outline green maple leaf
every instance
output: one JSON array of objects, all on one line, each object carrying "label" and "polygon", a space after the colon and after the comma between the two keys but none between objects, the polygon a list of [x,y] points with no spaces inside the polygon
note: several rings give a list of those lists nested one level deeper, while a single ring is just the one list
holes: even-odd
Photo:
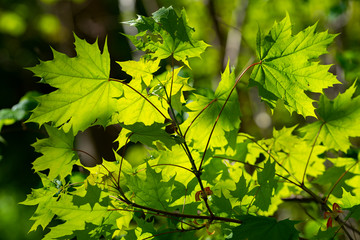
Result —
[{"label": "green maple leaf", "polygon": [[[82,239],[89,239],[95,235],[109,235],[109,230],[116,231],[116,219],[122,215],[114,211],[108,211],[109,199],[106,193],[102,192],[98,202],[92,206],[88,203],[78,206],[74,205],[74,196],[68,195],[64,195],[55,203],[51,204],[50,208],[56,215],[60,219],[65,222],[49,229],[51,230],[44,238],[45,240],[50,239],[58,239],[65,236],[68,240],[75,236],[81,235]],[[103,228],[107,229],[104,232]]]},{"label": "green maple leaf", "polygon": [[74,205],[80,207],[81,205],[90,204],[90,207],[93,209],[96,203],[100,202],[102,189],[101,190],[98,186],[90,184],[87,180],[82,186],[77,189],[77,195],[74,195],[73,200]]},{"label": "green maple leaf", "polygon": [[326,186],[330,190],[333,185],[334,187],[334,184],[337,184],[334,189],[333,188],[332,194],[338,198],[340,198],[343,194],[343,189],[347,191],[350,191],[354,189],[354,188],[348,185],[345,181],[355,176],[355,174],[350,172],[349,172],[342,177],[340,181],[339,180],[340,178],[346,170],[345,167],[337,167],[333,166],[325,171],[324,173],[315,180],[312,182],[318,184],[322,186]]},{"label": "green maple leaf", "polygon": [[130,190],[134,195],[134,199],[136,203],[150,207],[158,208],[167,209],[168,204],[172,198],[171,193],[173,189],[174,181],[173,177],[166,182],[164,180],[161,173],[162,172],[158,173],[154,170],[147,164],[145,180],[136,175],[134,176],[129,175],[125,174],[127,181],[127,185]]},{"label": "green maple leaf", "polygon": [[234,191],[230,191],[231,195],[236,198],[236,201],[241,201],[245,196],[248,192],[249,188],[249,184],[246,184],[246,180],[243,173],[239,180],[236,184],[236,189]]},{"label": "green maple leaf", "polygon": [[191,32],[195,30],[188,26],[186,13],[184,9],[181,12],[180,17],[178,17],[178,16],[174,9],[171,6],[167,8],[163,7],[161,8],[157,11],[153,13],[153,19],[162,26],[162,28],[168,32],[171,36],[173,39],[177,38],[183,42],[190,42],[192,41],[191,36]]},{"label": "green maple leaf", "polygon": [[[178,144],[173,146],[169,151],[151,151],[152,157],[154,158],[154,162],[151,164],[162,164],[158,168],[162,169],[162,176],[164,180],[170,180],[174,175],[175,181],[182,183],[186,187],[190,181],[195,178],[195,175],[191,172],[192,166],[187,155],[184,152],[183,148]],[[191,154],[194,159],[195,164],[199,164],[200,160],[201,160],[199,152],[195,150],[190,148]],[[167,164],[172,164],[183,167],[183,168],[166,165]],[[189,170],[182,169],[184,168]]]},{"label": "green maple leaf", "polygon": [[244,222],[239,226],[232,229],[233,233],[232,238],[240,240],[244,239],[251,240],[261,240],[265,239],[270,240],[293,240],[298,239],[298,232],[293,225],[298,222],[289,220],[288,219],[277,222],[276,219],[261,216],[243,215],[238,217],[238,218]]},{"label": "green maple leaf", "polygon": [[[103,160],[102,164],[91,167],[83,167],[89,171],[89,175],[86,180],[92,185],[101,185],[108,189],[109,191],[117,188],[114,179],[118,179],[120,164],[121,162],[121,169],[122,173],[125,173],[129,174],[133,173],[133,169],[129,162],[122,158],[118,153],[114,151],[114,156],[115,154],[116,161],[109,161]],[[123,176],[120,180],[121,187],[126,184]]]},{"label": "green maple leaf", "polygon": [[[234,71],[230,73],[229,64],[221,76],[221,80],[217,88],[213,97],[211,98],[196,94],[196,100],[187,104],[186,107],[190,110],[188,119],[181,125],[181,128],[187,140],[193,140],[195,148],[203,150],[205,147],[211,131],[216,120],[235,82],[235,76]],[[240,108],[238,98],[236,91],[233,91],[227,103],[224,108],[212,135],[212,138],[209,146],[214,147],[223,147],[227,145],[229,141],[236,141],[236,137],[240,122]]]},{"label": "green maple leaf", "polygon": [[164,106],[167,102],[168,97],[171,97],[171,103],[173,108],[181,113],[182,105],[186,103],[183,93],[185,91],[191,91],[195,88],[190,87],[188,83],[188,78],[182,78],[179,74],[182,68],[178,68],[173,71],[174,72],[170,71],[166,72],[156,77],[151,86],[151,90],[150,90],[153,95],[159,96],[162,101]]},{"label": "green maple leaf", "polygon": [[275,162],[271,163],[270,161],[267,161],[264,166],[263,170],[258,172],[257,174],[258,182],[260,186],[256,187],[256,194],[254,204],[256,206],[260,209],[264,211],[267,211],[271,203],[271,199],[273,195],[273,190],[275,190],[277,186],[277,181],[275,178]]},{"label": "green maple leaf", "polygon": [[322,229],[320,228],[317,234],[314,238],[314,239],[319,240],[325,240],[334,239],[335,235],[336,236],[338,229],[337,227],[331,227],[329,228],[324,231],[320,230]]},{"label": "green maple leaf", "polygon": [[[163,106],[162,102],[155,96],[148,95],[146,89],[143,88],[140,81],[136,82],[136,81],[128,84],[128,87],[124,87],[124,96],[118,100],[117,114],[114,118],[113,123],[122,123],[126,125],[132,125],[140,122],[148,126],[154,123],[163,123],[167,119],[171,119],[167,111],[167,106]],[[135,88],[138,92],[134,92]]]},{"label": "green maple leaf", "polygon": [[133,82],[135,78],[136,79],[142,80],[147,86],[151,84],[150,83],[153,78],[153,73],[157,71],[160,67],[159,68],[160,59],[154,60],[155,61],[149,60],[144,59],[146,58],[142,58],[138,61],[132,61],[134,60],[122,62],[117,62],[122,68],[122,70],[126,72],[128,74],[133,77]]},{"label": "green maple leaf", "polygon": [[329,197],[329,201],[332,202],[337,203],[341,208],[342,209],[351,209],[353,206],[360,205],[360,200],[356,194],[354,196],[348,191],[343,187],[341,188],[342,192],[342,193],[340,197],[332,196]]},{"label": "green maple leaf", "polygon": [[28,121],[41,124],[52,121],[56,127],[60,126],[67,133],[71,128],[74,134],[95,124],[106,126],[110,123],[110,118],[117,108],[118,104],[116,97],[120,97],[123,93],[123,89],[120,83],[113,81],[109,81],[110,67],[110,59],[106,42],[101,55],[96,43],[91,45],[84,40],[79,39],[75,34],[75,44],[77,53],[76,57],[70,58],[64,54],[57,52],[53,50],[54,59],[50,61],[40,61],[39,65],[29,68],[37,76],[41,77],[43,82],[57,88],[54,92],[39,97],[39,106],[33,110],[33,113]]},{"label": "green maple leaf", "polygon": [[195,57],[200,57],[201,55],[209,45],[202,41],[197,41],[192,43],[188,42],[184,42],[180,40],[171,38],[171,35],[164,33],[163,36],[163,43],[159,42],[156,43],[155,46],[156,51],[151,56],[155,58],[156,57],[160,59],[164,59],[168,57],[173,56],[177,61],[181,61],[189,67],[188,59]]},{"label": "green maple leaf", "polygon": [[28,232],[35,231],[39,225],[44,229],[51,221],[56,214],[48,207],[57,201],[58,197],[54,197],[59,190],[52,181],[50,181],[48,177],[44,174],[38,173],[41,179],[43,187],[36,189],[32,189],[31,194],[28,194],[26,200],[20,203],[24,205],[38,205],[38,206],[33,216],[29,219],[35,221],[32,226]]},{"label": "green maple leaf", "polygon": [[229,217],[233,214],[233,210],[232,205],[229,199],[227,198],[220,192],[220,197],[215,196],[217,195],[212,195],[211,198],[211,207],[214,212],[220,216],[225,217]]},{"label": "green maple leaf", "polygon": [[355,220],[360,220],[360,204],[356,205],[355,205],[350,208],[344,208],[344,210],[348,210],[349,212],[346,218],[347,219],[351,217],[352,218],[357,219]]},{"label": "green maple leaf", "polygon": [[355,83],[343,94],[339,94],[333,101],[322,95],[319,101],[319,108],[316,110],[319,116],[320,121],[315,122],[306,126],[301,129],[301,132],[305,133],[305,138],[313,142],[319,132],[317,143],[323,142],[326,147],[346,152],[350,148],[351,144],[348,137],[355,137],[360,136],[360,111],[359,107],[360,103],[360,96],[352,98],[356,90]]},{"label": "green maple leaf", "polygon": [[227,146],[220,148],[216,148],[215,151],[215,155],[218,157],[227,158],[239,161],[245,161],[247,155],[249,154],[248,149],[248,144],[251,144],[251,140],[244,136],[238,135],[235,144]]},{"label": "green maple leaf", "polygon": [[321,55],[327,53],[326,48],[332,42],[336,35],[326,32],[315,33],[316,24],[300,32],[296,36],[292,36],[290,17],[286,16],[281,22],[274,24],[268,35],[264,36],[259,30],[257,38],[257,53],[260,63],[254,67],[250,81],[250,85],[258,87],[260,95],[271,107],[275,107],[276,102],[279,98],[283,100],[287,109],[291,112],[295,111],[304,116],[315,116],[314,108],[312,104],[313,100],[306,95],[304,91],[319,92],[323,89],[339,82],[334,75],[328,72],[330,66],[321,65],[313,60]]},{"label": "green maple leaf", "polygon": [[74,137],[72,133],[65,133],[63,130],[52,127],[48,125],[44,125],[50,138],[41,139],[36,142],[32,145],[36,151],[43,154],[33,162],[33,169],[37,172],[47,169],[50,169],[48,176],[49,179],[53,179],[59,176],[63,180],[67,175],[71,174],[73,166],[78,160],[77,154],[74,150],[73,146],[74,142]]},{"label": "green maple leaf", "polygon": [[153,124],[149,126],[146,126],[142,123],[136,123],[132,125],[123,125],[121,124],[122,127],[131,131],[131,134],[130,132],[126,134],[126,137],[130,137],[131,142],[140,142],[148,146],[156,148],[159,146],[157,143],[164,144],[167,148],[171,149],[172,146],[176,144],[176,142],[171,136],[171,135],[166,132],[165,129],[166,124],[156,123]]},{"label": "green maple leaf", "polygon": [[[315,145],[313,148],[309,143],[294,135],[292,133],[296,126],[289,128],[284,128],[278,131],[274,129],[273,134],[274,138],[273,143],[274,156],[275,155],[277,160],[289,171],[296,180],[301,181],[305,170],[305,166],[308,160],[308,156],[311,154],[308,165],[306,174],[316,177],[314,176],[322,175],[325,170],[324,160],[317,156],[321,154],[327,149],[323,146]],[[289,174],[281,167],[277,167],[277,173],[284,175],[284,176]]]},{"label": "green maple leaf", "polygon": [[128,36],[138,49],[150,51],[149,55],[153,58],[164,59],[172,55],[176,60],[184,62],[189,67],[188,59],[194,57],[200,57],[201,54],[209,45],[202,41],[194,40],[192,36],[194,29],[189,26],[185,10],[182,10],[180,16],[178,16],[174,9],[171,7],[166,8],[164,7],[153,13],[153,17],[148,17],[138,16],[138,19],[127,22],[138,29],[139,34],[134,37]]}]

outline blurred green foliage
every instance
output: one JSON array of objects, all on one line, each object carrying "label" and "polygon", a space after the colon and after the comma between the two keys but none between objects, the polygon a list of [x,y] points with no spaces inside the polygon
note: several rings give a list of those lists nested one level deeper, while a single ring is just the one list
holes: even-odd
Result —
[{"label": "blurred green foliage", "polygon": [[[45,60],[52,58],[49,44],[54,48],[69,55],[74,55],[72,31],[91,42],[98,38],[102,44],[107,36],[112,60],[129,60],[134,57],[130,45],[120,32],[134,31],[123,26],[120,22],[133,19],[136,13],[148,15],[160,7],[173,5],[179,11],[184,7],[188,16],[190,25],[196,29],[194,38],[205,41],[213,46],[199,59],[191,60],[192,72],[184,71],[184,75],[189,75],[196,88],[215,89],[228,58],[238,74],[256,58],[255,53],[256,36],[258,28],[269,29],[275,20],[280,20],[288,13],[291,17],[295,32],[317,22],[319,30],[328,30],[332,33],[341,33],[330,49],[330,54],[323,57],[322,61],[327,64],[335,64],[330,70],[338,75],[339,80],[350,85],[360,74],[360,0],[208,0],[126,0],[115,1],[111,0],[74,0],[70,1],[52,0],[0,0],[0,110],[0,134],[4,139],[0,144],[0,228],[0,237],[6,239],[39,239],[42,234],[40,230],[27,235],[30,225],[28,219],[34,210],[16,203],[24,200],[30,189],[36,187],[39,181],[32,173],[31,163],[37,156],[29,145],[43,134],[36,126],[20,124],[27,114],[16,110],[20,99],[29,91],[37,91],[47,93],[52,90],[36,82],[30,72],[23,68],[37,64],[38,58]],[[273,127],[291,126],[295,124],[300,124],[306,120],[299,116],[289,114],[281,104],[274,110],[275,114],[270,124],[266,124],[266,115],[270,111],[258,98],[256,91],[248,91],[247,80],[243,80],[238,87],[242,117],[242,130],[260,138],[270,135]],[[128,77],[114,64],[112,75],[122,78]],[[304,226],[311,235],[314,230],[309,226]],[[335,89],[334,95],[343,89]]]}]

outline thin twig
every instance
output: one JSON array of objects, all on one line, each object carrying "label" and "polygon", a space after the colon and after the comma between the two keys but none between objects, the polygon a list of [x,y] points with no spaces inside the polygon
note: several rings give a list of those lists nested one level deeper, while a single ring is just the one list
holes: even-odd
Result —
[{"label": "thin twig", "polygon": [[259,184],[258,188],[251,201],[249,204],[249,206],[247,208],[247,215],[249,212],[250,208],[252,205],[261,187]]},{"label": "thin twig", "polygon": [[289,176],[293,177],[300,185],[300,181],[291,173],[278,161],[277,160],[271,153],[272,152],[268,151],[256,141],[248,136],[246,135],[240,134],[238,135],[243,136],[247,138],[257,145],[259,147],[273,159],[278,166],[279,166],[289,174]]},{"label": "thin twig", "polygon": [[191,122],[187,128],[184,134],[184,140],[189,129],[198,117],[207,109],[210,105],[218,100],[219,99],[214,98],[216,99],[214,99],[207,104],[198,114]]},{"label": "thin twig", "polygon": [[[172,53],[171,57],[172,61],[172,67],[171,65],[172,69],[172,75],[170,87],[169,99],[168,99],[170,107],[172,108],[171,105],[171,100],[172,92],[174,77],[174,57]],[[175,116],[174,117],[175,119]]]},{"label": "thin twig", "polygon": [[122,164],[124,159],[127,143],[129,142],[130,138],[133,134],[133,133],[134,132],[130,133],[125,142],[124,149],[123,147],[123,152],[121,158],[119,169],[118,178],[118,182],[117,182],[120,189],[120,179],[122,167]]},{"label": "thin twig", "polygon": [[[146,211],[145,213],[150,214],[156,216],[162,217],[174,220],[191,227],[195,228],[197,227],[193,225],[183,221],[177,218],[176,218],[162,214],[159,214],[155,212],[148,211],[147,213]],[[128,209],[122,208],[117,208],[115,209],[109,209],[106,211],[121,211],[134,212],[138,212],[143,213],[145,212],[143,210]],[[121,201],[126,203],[123,199],[115,197],[116,196],[110,196],[110,197],[115,199],[119,201]]]},{"label": "thin twig", "polygon": [[[169,106],[171,112],[170,116],[175,123],[177,127],[177,132],[184,140],[185,141],[181,144],[184,150],[187,155],[192,166],[193,171],[192,171],[195,175],[199,183],[202,192],[206,193],[200,176],[201,174],[201,170],[198,170],[195,163],[190,150],[185,140],[179,124],[175,116],[175,113],[171,103],[171,88],[170,91],[170,95],[167,94],[166,89],[167,88],[164,88],[166,94],[168,98]],[[203,199],[206,207],[211,217],[214,216],[214,215],[207,201],[207,197],[204,197]],[[173,83],[174,75],[174,61],[172,61],[172,81]],[[211,223],[212,219],[210,219]]]},{"label": "thin twig", "polygon": [[[233,159],[226,157],[217,156],[213,156],[213,158],[226,159],[230,161],[238,162],[239,163],[246,164],[250,166],[256,168],[263,169],[265,168],[255,165],[239,160]],[[288,178],[276,173],[275,174],[275,175],[281,178],[282,178],[290,183],[291,183],[299,187],[301,187],[301,185],[293,181]]]},{"label": "thin twig", "polygon": [[[186,201],[187,191],[187,187],[185,190],[184,200],[183,204],[182,211],[181,213],[185,213],[184,212]],[[183,226],[182,222],[181,225],[181,229],[184,229]]]},{"label": "thin twig", "polygon": [[83,153],[87,155],[92,158],[95,162],[99,162],[99,160],[94,157],[94,156],[87,152],[83,150],[73,148],[72,150],[75,151]]},{"label": "thin twig", "polygon": [[152,103],[152,102],[137,90],[125,82],[121,80],[112,78],[109,78],[109,81],[113,81],[121,83],[126,86],[133,90],[134,91],[138,94],[154,107],[165,119],[169,119]]},{"label": "thin twig", "polygon": [[112,172],[109,171],[105,165],[101,164],[101,165],[109,174],[111,178],[110,178],[115,187],[115,189],[120,190],[118,188],[120,187],[118,186],[115,178],[112,173]]},{"label": "thin twig", "polygon": [[[161,214],[165,214],[165,215],[183,218],[198,219],[209,220],[216,220],[241,224],[242,222],[242,220],[235,219],[217,216],[194,215],[190,214],[181,214],[183,213],[165,211],[165,210],[156,209],[149,207],[141,205],[131,202],[127,202],[127,204],[136,208],[138,208]],[[123,210],[121,209],[111,209],[114,211],[119,210]]]},{"label": "thin twig", "polygon": [[325,205],[326,203],[328,200],[328,199],[333,191],[337,185],[348,172],[359,162],[357,161],[352,165],[351,166],[351,167],[344,172],[338,179],[332,187],[324,201]]},{"label": "thin twig", "polygon": [[181,168],[190,172],[193,173],[193,171],[185,167],[179,165],[173,164],[155,164],[157,165],[152,165],[149,167],[164,166],[171,166]]},{"label": "thin twig", "polygon": [[323,122],[320,127],[314,140],[314,143],[312,145],[311,152],[310,150],[309,156],[306,163],[302,179],[302,183],[300,184],[304,185],[305,178],[307,169],[308,168],[308,164],[309,164],[312,153],[316,144],[316,142],[320,134],[320,132],[325,123],[326,122]]},{"label": "thin twig", "polygon": [[199,171],[202,171],[202,165],[204,161],[206,153],[207,150],[213,133],[219,119],[225,107],[238,83],[242,77],[250,68],[262,63],[261,60],[260,62],[254,63],[247,67],[240,75],[237,79],[225,101],[218,115],[212,128],[205,147],[204,151],[199,167]]}]

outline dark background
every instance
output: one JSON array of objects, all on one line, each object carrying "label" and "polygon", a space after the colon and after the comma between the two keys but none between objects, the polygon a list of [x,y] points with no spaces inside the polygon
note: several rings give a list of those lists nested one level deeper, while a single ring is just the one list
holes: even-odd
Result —
[{"label": "dark background", "polygon": [[[98,39],[101,47],[107,37],[112,63],[111,75],[122,80],[127,77],[115,62],[139,58],[137,53],[121,33],[136,34],[136,30],[120,22],[136,18],[136,14],[149,15],[160,7],[172,5],[177,10],[186,9],[190,25],[196,29],[194,37],[213,45],[202,57],[191,61],[192,70],[191,80],[196,88],[214,89],[218,83],[220,74],[229,58],[237,73],[256,60],[256,56],[254,52],[258,27],[265,30],[269,29],[275,20],[280,21],[288,11],[294,26],[295,33],[318,21],[318,30],[323,31],[327,29],[332,33],[341,33],[329,49],[329,54],[321,58],[322,63],[335,65],[330,68],[345,85],[328,91],[329,96],[333,97],[360,76],[360,1],[340,0],[295,0],[291,1],[271,0],[182,0],[172,1],[150,0],[74,0],[70,1],[54,0],[0,0],[0,109],[10,108],[17,103],[23,95],[29,91],[37,91],[41,93],[51,92],[51,87],[37,83],[38,79],[32,77],[32,73],[24,68],[38,64],[38,60],[52,60],[51,48],[75,57],[73,32],[91,43]],[[29,145],[45,134],[34,125],[17,122],[3,127],[0,134],[5,141],[0,142],[0,239],[40,239],[43,233],[40,228],[35,232],[27,234],[32,223],[28,220],[36,208],[19,205],[17,203],[24,200],[31,189],[39,186],[39,179],[31,169],[31,162],[38,156]],[[270,136],[272,129],[312,120],[289,114],[280,106],[276,108],[272,120],[269,116],[270,110],[259,100],[256,89],[246,89],[248,77],[244,77],[238,88],[242,114],[242,130],[259,138]],[[93,133],[95,143],[101,138]],[[0,118],[0,125],[5,123]]]}]

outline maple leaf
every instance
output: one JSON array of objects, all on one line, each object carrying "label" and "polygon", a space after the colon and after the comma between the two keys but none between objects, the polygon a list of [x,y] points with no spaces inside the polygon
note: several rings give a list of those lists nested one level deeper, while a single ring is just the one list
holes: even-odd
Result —
[{"label": "maple leaf", "polygon": [[111,235],[116,229],[116,219],[120,217],[121,215],[115,211],[108,211],[109,199],[105,192],[101,192],[101,195],[97,197],[99,201],[92,206],[88,203],[78,206],[74,205],[73,201],[75,196],[67,195],[63,195],[60,199],[49,206],[52,211],[56,214],[56,216],[65,222],[54,227],[51,227],[49,233],[45,235],[44,240],[51,239],[58,239],[62,237],[70,239],[74,236],[82,236],[82,239],[91,239],[97,236],[106,235],[107,239],[111,239]]},{"label": "maple leaf", "polygon": [[88,181],[85,181],[83,185],[77,189],[77,194],[73,196],[73,201],[74,205],[80,207],[81,205],[90,204],[91,209],[93,209],[96,203],[100,202],[100,198],[102,190],[98,186],[90,184]]},{"label": "maple leaf", "polygon": [[317,23],[313,25],[293,36],[292,35],[290,19],[288,15],[279,23],[275,23],[270,31],[268,35],[264,36],[259,29],[257,40],[257,53],[260,63],[254,67],[250,80],[250,85],[258,87],[261,98],[274,108],[278,99],[282,99],[287,109],[291,112],[295,111],[304,116],[315,116],[314,108],[312,104],[313,100],[306,95],[305,91],[319,92],[328,87],[339,82],[334,75],[328,72],[330,66],[326,65],[318,65],[320,63],[313,61],[321,55],[327,53],[326,48],[333,40],[337,36],[334,34],[329,34],[327,31],[318,33],[315,32]]},{"label": "maple leaf", "polygon": [[[122,162],[122,157],[116,152],[114,152],[115,157],[117,161],[108,161],[104,160],[101,165],[97,165],[93,167],[87,167],[83,166],[85,169],[89,171],[89,177],[88,175],[87,180],[91,185],[95,185],[95,184],[103,186],[105,188],[112,190],[117,187],[114,181],[114,179],[118,179],[118,175],[121,162],[121,169],[123,173],[132,174],[133,170],[129,162],[123,159],[123,161]],[[121,185],[125,184],[125,178],[120,178],[120,181]]]},{"label": "maple leaf", "polygon": [[[163,123],[167,119],[171,119],[167,111],[167,106],[163,106],[162,102],[155,96],[147,94],[146,87],[145,89],[141,87],[141,81],[135,82],[137,81],[126,84],[128,85],[124,90],[124,96],[118,100],[117,114],[114,118],[113,123],[122,123],[126,125],[132,125],[138,122],[140,122],[148,126],[154,123]],[[133,90],[137,89],[138,93]]]},{"label": "maple leaf", "polygon": [[348,210],[349,212],[349,213],[346,217],[346,219],[351,218],[349,217],[356,219],[356,220],[360,220],[360,204],[356,205],[355,205],[350,208],[344,208],[344,210]]},{"label": "maple leaf", "polygon": [[[215,92],[214,96],[210,98],[202,95],[195,94],[197,100],[187,104],[186,107],[190,110],[188,119],[180,126],[185,134],[186,139],[190,139],[194,141],[196,148],[201,150],[205,147],[211,131],[214,124],[235,82],[235,76],[234,71],[230,73],[229,64],[221,76],[221,80]],[[209,146],[223,147],[227,145],[229,141],[236,141],[237,130],[238,130],[240,123],[240,108],[238,98],[236,91],[233,91],[227,103],[224,108],[212,135],[212,138]]]},{"label": "maple leaf", "polygon": [[70,133],[66,133],[59,129],[52,127],[48,125],[45,125],[45,128],[50,138],[41,139],[36,142],[32,145],[36,151],[43,154],[33,162],[33,167],[36,173],[37,172],[47,169],[50,169],[48,176],[48,178],[53,179],[59,176],[63,180],[67,175],[71,174],[73,166],[78,160],[77,154],[73,148],[74,140],[74,136]]},{"label": "maple leaf", "polygon": [[271,163],[270,161],[267,161],[264,166],[264,168],[260,173],[260,170],[257,174],[258,182],[260,186],[259,186],[255,188],[257,193],[255,196],[254,206],[255,205],[264,211],[267,211],[271,203],[271,198],[273,195],[273,189],[276,190],[277,185],[277,181],[275,178],[275,162]]},{"label": "maple leaf", "polygon": [[332,194],[329,198],[329,201],[336,203],[341,206],[342,209],[349,209],[356,205],[359,206],[360,204],[360,200],[356,194],[355,195],[355,196],[353,195],[343,187],[341,187],[342,194],[337,197],[333,195]]},{"label": "maple leaf", "polygon": [[[149,55],[153,58],[164,59],[172,55],[176,60],[184,62],[189,67],[188,59],[194,57],[200,57],[201,54],[209,45],[202,41],[194,40],[192,36],[194,29],[189,26],[185,10],[182,10],[179,17],[171,6],[167,8],[163,7],[153,13],[153,17],[148,17],[138,16],[138,19],[127,22],[138,29],[139,34],[134,37],[128,37],[135,45],[138,49],[150,51]],[[151,34],[147,33],[148,30]]]},{"label": "maple leaf", "polygon": [[156,57],[160,59],[164,59],[168,57],[173,56],[177,61],[181,61],[190,68],[188,60],[189,58],[198,57],[202,54],[209,45],[201,41],[197,41],[192,43],[188,42],[179,41],[178,39],[173,39],[169,34],[163,33],[163,43],[159,42],[155,43],[156,50],[152,56],[152,57]]},{"label": "maple leaf", "polygon": [[[184,155],[184,151],[182,147],[178,144],[171,147],[170,151],[151,151],[152,157],[155,161],[151,164],[160,164],[159,168],[162,169],[162,176],[164,180],[170,180],[174,175],[175,181],[181,182],[186,187],[190,181],[195,178],[193,172],[183,169],[184,168],[188,169],[192,169],[192,166],[188,158],[188,156]],[[191,154],[194,159],[195,164],[199,164],[200,160],[201,160],[200,155],[197,151],[189,147]],[[168,166],[169,163],[183,167],[183,168],[180,168],[172,166]]]},{"label": "maple leaf", "polygon": [[174,182],[174,178],[172,178],[166,182],[164,181],[161,173],[155,172],[147,163],[146,174],[146,178],[142,179],[136,175],[134,176],[129,175],[125,174],[127,181],[127,185],[130,190],[134,193],[135,197],[135,202],[151,207],[166,209],[169,201],[171,200],[171,192],[173,188]]},{"label": "maple leaf", "polygon": [[336,184],[336,185],[334,189],[332,189],[332,193],[335,197],[340,198],[343,194],[343,189],[347,191],[349,191],[353,190],[353,187],[349,186],[346,181],[351,178],[355,176],[355,174],[348,172],[346,175],[342,176],[345,171],[345,167],[337,167],[333,166],[325,171],[322,175],[312,182],[318,184],[322,186],[327,186],[330,192],[330,188]]},{"label": "maple leaf", "polygon": [[176,144],[176,142],[171,136],[171,135],[166,132],[165,129],[166,124],[156,123],[153,124],[149,126],[146,126],[142,123],[136,123],[132,125],[125,125],[121,124],[122,127],[131,131],[131,133],[127,133],[125,137],[130,137],[131,142],[140,142],[148,146],[156,148],[160,145],[156,144],[159,143],[164,144],[167,148],[171,149],[172,146]]},{"label": "maple leaf", "polygon": [[304,138],[314,142],[317,135],[320,130],[320,132],[317,139],[318,143],[323,142],[326,147],[346,152],[350,148],[351,144],[348,137],[355,137],[360,136],[360,111],[359,107],[360,103],[360,96],[352,98],[356,90],[355,83],[343,94],[339,94],[334,100],[329,100],[326,96],[322,95],[319,101],[319,106],[316,111],[319,116],[319,121],[310,124],[300,129],[301,132],[305,134]]},{"label": "maple leaf", "polygon": [[234,214],[233,213],[232,205],[229,198],[225,197],[220,191],[220,197],[213,195],[211,197],[211,206],[214,212],[218,214],[219,216],[228,217],[229,217]]},{"label": "maple leaf", "polygon": [[232,229],[233,233],[232,238],[242,240],[242,239],[253,240],[267,239],[270,240],[293,240],[298,239],[298,232],[293,225],[298,222],[289,220],[288,219],[277,222],[276,219],[265,217],[259,216],[245,215],[237,217],[244,222],[239,226]]},{"label": "maple leaf", "polygon": [[57,201],[58,198],[53,196],[60,190],[54,186],[56,185],[51,181],[49,179],[46,175],[39,172],[38,174],[41,180],[43,187],[36,189],[32,189],[31,194],[28,194],[26,200],[19,203],[25,205],[38,205],[37,209],[33,215],[30,219],[35,221],[32,226],[28,232],[35,231],[39,225],[44,229],[48,225],[55,215],[55,213],[48,206],[52,204]]},{"label": "maple leaf", "polygon": [[79,131],[82,131],[95,124],[106,126],[110,123],[110,118],[117,108],[118,104],[115,98],[120,97],[123,93],[123,89],[121,84],[113,81],[109,81],[110,67],[110,59],[107,44],[105,43],[102,55],[98,49],[97,43],[89,44],[84,40],[79,39],[75,34],[75,45],[77,53],[76,57],[70,58],[66,55],[53,50],[54,59],[50,61],[41,61],[37,66],[29,68],[37,76],[41,77],[43,82],[57,88],[54,92],[39,97],[39,106],[33,110],[33,113],[28,121],[42,124],[52,121],[55,126],[60,126],[66,133],[72,128],[74,135]]},{"label": "maple leaf", "polygon": [[[303,176],[308,158],[311,151],[311,156],[308,163],[307,171],[306,173],[314,177],[320,175],[322,175],[325,169],[324,160],[317,156],[321,154],[327,149],[323,146],[317,145],[311,146],[308,142],[304,141],[299,137],[292,134],[292,133],[296,126],[289,128],[284,128],[278,131],[275,128],[273,131],[273,142],[271,143],[274,154],[277,160],[282,164],[284,168],[288,170],[297,181],[301,180]],[[285,176],[288,173],[282,168],[277,165],[277,173],[281,174]]]},{"label": "maple leaf", "polygon": [[142,58],[138,61],[133,61],[133,60],[122,62],[117,62],[122,68],[122,70],[133,77],[132,81],[137,80],[141,80],[148,86],[153,78],[153,73],[157,71],[160,67],[159,68],[160,59],[158,59],[154,61],[150,60],[146,60],[145,58]]},{"label": "maple leaf", "polygon": [[195,88],[190,87],[188,83],[188,78],[186,78],[179,76],[180,72],[182,68],[177,68],[170,72],[166,72],[162,74],[155,77],[155,79],[151,85],[151,90],[150,90],[152,94],[158,96],[162,101],[164,106],[167,102],[167,100],[170,96],[172,107],[181,113],[182,105],[186,103],[183,93],[185,91],[191,91]]},{"label": "maple leaf", "polygon": [[323,240],[334,239],[334,237],[336,234],[338,230],[338,228],[336,227],[331,227],[329,228],[328,228],[324,231],[320,230],[322,229],[320,228],[316,236],[314,236],[314,239],[319,240]]},{"label": "maple leaf", "polygon": [[249,186],[249,184],[246,184],[246,180],[243,173],[239,180],[236,184],[236,189],[234,191],[230,191],[231,195],[235,197],[237,202],[238,201],[241,202],[241,201],[245,196],[248,192]]}]

